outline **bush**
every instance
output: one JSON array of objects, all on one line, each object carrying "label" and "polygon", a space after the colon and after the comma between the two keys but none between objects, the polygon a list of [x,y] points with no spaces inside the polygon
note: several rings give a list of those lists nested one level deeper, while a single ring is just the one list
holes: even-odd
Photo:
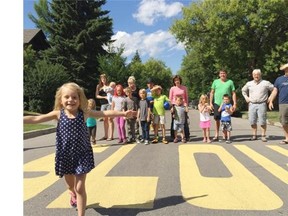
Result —
[{"label": "bush", "polygon": [[53,109],[54,103],[54,99],[55,93],[58,87],[60,87],[63,83],[67,82],[69,77],[65,71],[64,67],[58,64],[51,64],[44,60],[38,60],[35,65],[35,67],[28,67],[24,73],[24,104],[27,105],[28,103],[28,110],[36,112],[45,113]]}]

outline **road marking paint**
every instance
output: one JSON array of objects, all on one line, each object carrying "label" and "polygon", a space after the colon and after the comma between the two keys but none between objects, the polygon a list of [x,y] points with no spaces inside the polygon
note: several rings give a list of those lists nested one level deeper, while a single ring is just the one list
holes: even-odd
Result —
[{"label": "road marking paint", "polygon": [[[282,200],[237,160],[221,146],[209,145],[188,145],[179,145],[180,175],[180,180],[182,193],[185,200],[189,203],[193,205],[205,208],[212,209],[239,210],[271,210],[280,208],[283,204]],[[221,159],[233,176],[226,178],[222,177],[204,177],[201,175],[194,156],[195,153],[214,153]]]},{"label": "road marking paint", "polygon": [[[122,147],[108,158],[94,168],[87,176],[86,182],[87,200],[87,208],[91,207],[95,208],[99,207],[103,208],[143,208],[152,209],[154,200],[156,196],[158,177],[144,177],[140,176],[134,177],[113,176],[113,177],[106,176],[112,168],[120,162],[137,144],[130,144]],[[71,208],[69,205],[69,196],[67,191],[66,191],[48,205],[47,208]]]},{"label": "road marking paint", "polygon": [[234,145],[236,148],[245,154],[268,171],[276,177],[285,183],[288,184],[288,173],[286,170],[279,166],[275,163],[268,159],[263,156],[250,148],[246,146],[240,145]]},{"label": "road marking paint", "polygon": [[26,172],[48,172],[48,173],[42,176],[30,178],[24,178],[23,182],[24,190],[24,201],[25,201],[34,197],[41,192],[59,180],[59,177],[55,175],[54,162],[55,158],[55,154],[54,153],[38,159],[24,164],[23,171]]},{"label": "road marking paint", "polygon": [[[285,149],[279,146],[269,145],[268,147],[268,145],[266,146],[281,154],[288,157],[288,150]],[[288,166],[288,163],[285,165]]]},{"label": "road marking paint", "polygon": [[279,146],[271,145],[265,145],[269,148],[272,149],[277,152],[283,155],[288,157],[288,150],[283,148]]}]

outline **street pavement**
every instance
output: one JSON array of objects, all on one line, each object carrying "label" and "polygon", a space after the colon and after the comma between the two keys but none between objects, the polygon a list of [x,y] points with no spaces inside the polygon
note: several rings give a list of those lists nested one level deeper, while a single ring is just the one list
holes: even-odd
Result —
[{"label": "street pavement", "polygon": [[[250,142],[251,130],[247,119],[232,118],[232,144],[215,142],[209,143],[202,143],[202,132],[199,126],[199,114],[197,110],[189,110],[190,123],[190,141],[186,143],[172,143],[164,144],[160,143],[147,145],[139,144],[118,144],[116,128],[113,141],[98,141],[93,148],[96,167],[87,175],[86,188],[88,197],[86,215],[132,216],[137,215],[154,216],[183,216],[187,215],[200,216],[251,216],[281,216],[288,215],[288,145],[278,144],[283,138],[282,128],[268,124],[267,132],[268,142],[264,143],[260,139]],[[36,216],[77,215],[77,211],[69,206],[69,195],[63,179],[57,177],[54,172],[55,132],[24,139],[23,193],[24,211],[24,216]],[[171,117],[167,110],[166,117],[166,137],[169,138]],[[97,139],[103,137],[103,122],[97,121]],[[211,139],[214,134],[214,121],[211,115],[212,124],[211,131]]]}]

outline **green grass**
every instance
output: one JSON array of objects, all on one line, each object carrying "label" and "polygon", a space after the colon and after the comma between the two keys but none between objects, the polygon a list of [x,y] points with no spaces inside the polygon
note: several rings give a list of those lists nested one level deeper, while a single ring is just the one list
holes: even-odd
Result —
[{"label": "green grass", "polygon": [[[268,121],[272,123],[279,122],[279,111],[268,111],[267,114],[267,119],[270,120]],[[241,113],[243,114],[241,115],[246,114],[248,117],[248,111],[242,111]]]},{"label": "green grass", "polygon": [[[30,132],[28,131],[38,130],[50,128],[53,128],[54,126],[50,124],[51,125],[47,124],[24,124],[23,127],[24,132]],[[39,115],[39,113],[24,111],[23,115],[25,116],[26,115]]]},{"label": "green grass", "polygon": [[38,130],[50,128],[54,127],[53,125],[37,124],[24,124],[23,126],[24,132],[32,131],[34,130]]}]

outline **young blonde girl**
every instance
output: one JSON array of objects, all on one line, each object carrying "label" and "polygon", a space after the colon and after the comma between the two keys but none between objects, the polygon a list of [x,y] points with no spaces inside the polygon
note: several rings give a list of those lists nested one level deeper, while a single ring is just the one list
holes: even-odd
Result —
[{"label": "young blonde girl", "polygon": [[[96,136],[97,126],[97,122],[95,118],[93,117],[88,117],[86,120],[86,125],[88,129],[90,140],[91,144],[94,145],[96,144]],[[88,100],[88,107],[87,105],[88,110],[96,110],[96,104],[95,100],[91,98],[91,99]]]},{"label": "young blonde girl", "polygon": [[42,114],[38,116],[24,116],[24,124],[31,124],[40,123],[53,120],[58,120],[56,135],[56,137],[55,171],[57,176],[64,177],[71,197],[70,200],[71,207],[78,207],[78,216],[82,216],[85,215],[86,201],[87,198],[85,186],[86,174],[90,172],[95,167],[93,153],[89,138],[89,134],[85,122],[88,117],[92,117],[96,118],[103,117],[129,116],[133,113],[130,111],[125,112],[108,110],[106,111],[98,111],[87,109],[87,99],[82,88],[75,83],[66,83],[57,90],[55,97],[54,110],[46,114]]},{"label": "young blonde girl", "polygon": [[203,134],[203,142],[211,143],[210,136],[210,132],[211,122],[210,118],[211,108],[208,104],[208,96],[203,94],[200,97],[199,101],[198,108],[200,115],[200,121],[199,125],[202,130]]}]

